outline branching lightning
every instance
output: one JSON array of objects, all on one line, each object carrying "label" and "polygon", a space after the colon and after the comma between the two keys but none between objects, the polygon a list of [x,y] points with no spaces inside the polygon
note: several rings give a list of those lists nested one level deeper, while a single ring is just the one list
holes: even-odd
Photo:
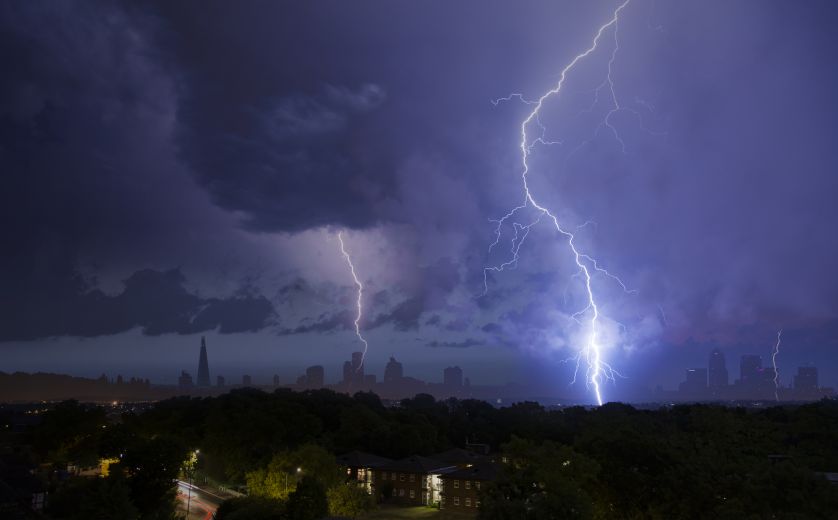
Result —
[{"label": "branching lightning", "polygon": [[779,377],[777,365],[776,358],[779,352],[781,341],[782,330],[777,331],[777,340],[772,352],[772,363],[774,372],[774,376],[773,380],[775,388],[775,400],[779,402]]},{"label": "branching lightning", "polygon": [[357,275],[351,257],[347,251],[342,236],[342,232],[338,232],[338,236],[341,251],[350,269],[351,274],[357,289],[357,298],[356,302],[357,310],[356,317],[354,321],[355,334],[364,346],[362,353],[361,362],[356,370],[360,371],[364,364],[365,357],[368,349],[368,343],[361,332],[360,325],[363,315],[363,310],[362,299],[364,286]]},{"label": "branching lightning", "polygon": [[[607,87],[611,105],[601,126],[609,129],[625,153],[625,144],[611,122],[611,117],[624,108],[618,103],[612,76],[612,67],[618,51],[617,29],[620,12],[628,5],[630,0],[626,0],[614,10],[611,18],[598,29],[589,48],[579,54],[562,69],[558,81],[554,87],[535,100],[529,100],[519,93],[514,93],[504,98],[492,101],[495,106],[502,101],[518,100],[532,108],[520,126],[521,139],[520,144],[524,201],[501,218],[495,221],[495,239],[489,247],[489,253],[499,244],[504,224],[511,223],[513,228],[511,259],[498,265],[484,268],[484,295],[488,290],[487,276],[490,271],[497,273],[516,266],[519,259],[519,252],[531,229],[545,217],[552,223],[558,233],[566,238],[571,253],[583,282],[587,300],[585,308],[572,315],[577,322],[583,314],[590,318],[587,322],[588,334],[584,347],[572,359],[576,361],[573,383],[576,379],[581,361],[587,361],[586,384],[592,387],[598,404],[603,405],[601,383],[620,375],[604,360],[599,339],[599,329],[601,314],[592,285],[592,278],[595,273],[599,273],[618,283],[623,290],[628,291],[625,284],[617,277],[599,265],[595,259],[581,251],[575,243],[576,235],[561,225],[555,213],[538,201],[529,188],[528,177],[530,170],[529,159],[535,145],[561,144],[561,141],[550,141],[545,137],[546,128],[540,117],[541,110],[547,100],[560,94],[568,75],[578,63],[597,49],[604,34],[613,28],[614,46],[609,58],[606,78],[596,90],[596,96]],[[532,207],[537,213],[537,219],[524,223],[514,221],[516,213]],[[531,124],[537,125],[539,131],[537,137],[530,137]]]}]

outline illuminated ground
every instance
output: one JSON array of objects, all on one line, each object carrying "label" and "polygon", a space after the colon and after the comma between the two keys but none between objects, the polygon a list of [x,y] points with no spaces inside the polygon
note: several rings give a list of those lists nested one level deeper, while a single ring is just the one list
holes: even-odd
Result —
[{"label": "illuminated ground", "polygon": [[364,520],[377,520],[422,519],[438,518],[442,515],[439,510],[423,506],[415,507],[402,507],[381,505],[378,510],[368,515],[361,517]]}]

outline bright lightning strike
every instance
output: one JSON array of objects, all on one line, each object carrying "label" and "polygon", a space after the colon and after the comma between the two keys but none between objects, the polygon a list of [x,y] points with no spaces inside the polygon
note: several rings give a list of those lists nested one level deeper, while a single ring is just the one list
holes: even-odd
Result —
[{"label": "bright lightning strike", "polygon": [[[494,106],[500,102],[516,99],[533,108],[521,124],[521,139],[520,143],[524,200],[522,204],[514,208],[500,219],[496,221],[495,240],[489,247],[489,253],[499,243],[503,226],[519,212],[529,207],[537,211],[538,217],[533,221],[523,224],[512,221],[514,234],[510,260],[499,265],[484,268],[484,295],[488,288],[487,276],[489,271],[500,272],[517,265],[520,249],[531,229],[546,216],[552,223],[558,233],[567,238],[569,248],[578,269],[578,274],[582,276],[587,299],[586,307],[572,316],[576,319],[583,314],[589,315],[587,342],[575,358],[576,364],[574,383],[583,358],[587,363],[586,384],[592,387],[598,404],[603,405],[601,383],[620,375],[604,360],[599,340],[600,308],[595,297],[592,285],[593,273],[599,273],[617,282],[626,291],[626,285],[610,272],[598,265],[595,259],[579,250],[575,243],[575,234],[562,226],[554,212],[537,201],[528,184],[529,158],[536,145],[561,144],[561,141],[548,141],[545,137],[546,129],[540,117],[541,109],[549,98],[559,95],[569,73],[578,63],[596,50],[604,33],[613,28],[614,46],[609,58],[606,79],[596,90],[597,98],[600,90],[607,86],[611,105],[602,125],[611,131],[624,152],[626,146],[611,122],[611,116],[624,108],[618,102],[612,77],[612,67],[618,51],[617,29],[620,12],[628,5],[630,0],[626,0],[614,10],[611,18],[598,29],[589,48],[577,56],[561,71],[559,79],[554,87],[535,100],[528,100],[518,93],[493,101]],[[539,128],[538,137],[531,138],[528,131],[533,123]]]},{"label": "bright lightning strike", "polygon": [[774,376],[773,380],[775,388],[775,400],[779,402],[779,377],[777,365],[776,358],[779,352],[781,341],[782,330],[777,331],[777,340],[772,352],[772,363],[774,372]]},{"label": "bright lightning strike", "polygon": [[368,349],[368,343],[361,332],[360,325],[363,315],[363,310],[362,299],[364,287],[357,275],[351,257],[347,251],[342,236],[342,232],[338,232],[338,236],[341,251],[350,269],[351,274],[357,289],[357,298],[356,302],[357,310],[356,317],[354,321],[355,334],[364,346],[360,363],[356,370],[360,371],[364,364],[365,357]]}]

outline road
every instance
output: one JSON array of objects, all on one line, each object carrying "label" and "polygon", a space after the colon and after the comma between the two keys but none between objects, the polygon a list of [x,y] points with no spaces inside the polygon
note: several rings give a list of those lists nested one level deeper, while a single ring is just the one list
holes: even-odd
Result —
[{"label": "road", "polygon": [[[211,520],[220,504],[226,499],[226,498],[200,488],[187,482],[178,480],[177,483],[177,491],[181,504],[181,509],[186,513],[187,502],[189,502],[189,513],[188,520]],[[191,487],[191,499],[188,498],[190,494]]]}]

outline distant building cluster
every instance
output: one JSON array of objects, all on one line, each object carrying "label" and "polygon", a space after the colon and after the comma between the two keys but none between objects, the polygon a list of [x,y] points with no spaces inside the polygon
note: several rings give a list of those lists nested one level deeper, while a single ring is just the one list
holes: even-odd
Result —
[{"label": "distant building cluster", "polygon": [[[834,396],[834,389],[819,386],[817,366],[799,367],[789,386],[784,386],[780,377],[773,367],[764,367],[760,355],[748,354],[740,357],[738,378],[731,378],[724,353],[714,348],[709,354],[707,366],[686,369],[684,380],[675,391],[665,391],[660,387],[648,397],[657,401],[734,401],[745,400],[808,401]],[[431,383],[405,375],[403,364],[391,356],[384,369],[383,378],[379,381],[376,375],[367,372],[363,352],[352,352],[350,359],[343,363],[341,380],[334,384],[326,384],[326,371],[323,365],[312,365],[292,383],[283,385],[278,374],[273,376],[271,384],[254,384],[253,378],[247,374],[242,375],[240,384],[234,386],[285,387],[301,391],[325,388],[344,393],[373,392],[385,399],[399,399],[426,393],[441,399],[452,397],[482,399],[500,402],[500,396],[506,399],[529,398],[526,387],[513,384],[501,386],[482,386],[472,385],[459,366],[448,366],[442,372],[442,383]],[[215,388],[211,386],[206,340],[202,336],[196,382],[188,371],[183,370],[178,380],[178,390],[183,392],[213,394],[224,390],[227,383],[224,376],[217,374]]]},{"label": "distant building cluster", "polygon": [[[326,384],[326,369],[321,365],[311,366],[291,384],[283,384],[278,374],[272,378],[272,387],[288,387],[299,391],[327,388],[340,392],[351,393],[362,391],[371,391],[384,398],[398,399],[426,392],[438,398],[458,397],[463,398],[475,398],[497,400],[500,395],[506,398],[524,397],[524,390],[520,385],[510,384],[502,386],[472,386],[469,379],[464,376],[462,368],[458,366],[451,366],[444,369],[442,375],[443,383],[431,383],[405,375],[403,364],[394,357],[390,358],[384,369],[383,379],[379,381],[376,375],[367,373],[363,352],[353,352],[350,359],[343,363],[341,380],[335,384]],[[178,390],[184,392],[214,394],[228,384],[224,376],[217,374],[215,387],[211,387],[211,380],[206,342],[202,336],[199,357],[197,379],[193,379],[189,371],[183,369],[178,379]],[[251,375],[242,375],[240,386],[246,387],[255,386],[262,388],[270,386],[266,384],[255,384]]]},{"label": "distant building cluster", "polygon": [[686,370],[685,378],[674,395],[668,396],[682,400],[758,400],[801,401],[814,400],[835,395],[833,388],[819,386],[817,367],[811,366],[798,367],[791,386],[784,386],[775,367],[763,367],[761,356],[752,354],[741,356],[739,366],[739,377],[731,383],[724,354],[717,348],[710,352],[707,368],[691,368]]}]

